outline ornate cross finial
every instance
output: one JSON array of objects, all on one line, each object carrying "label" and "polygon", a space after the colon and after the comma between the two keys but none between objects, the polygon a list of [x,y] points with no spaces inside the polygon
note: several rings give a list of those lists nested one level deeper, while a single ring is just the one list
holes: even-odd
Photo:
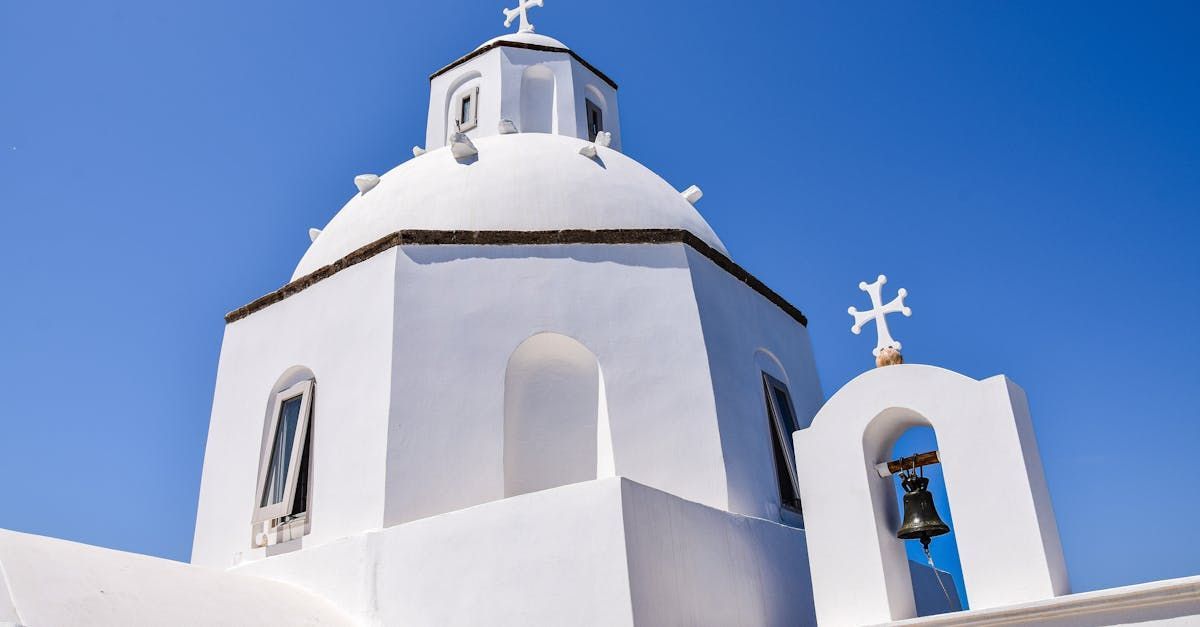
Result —
[{"label": "ornate cross finial", "polygon": [[[895,355],[894,359],[899,360],[899,350],[902,344],[892,338],[885,318],[886,314],[899,312],[907,317],[911,316],[911,309],[905,306],[903,301],[908,292],[903,288],[899,289],[897,297],[886,305],[882,305],[881,292],[882,287],[887,281],[886,276],[880,275],[874,283],[860,282],[859,289],[868,293],[872,302],[872,310],[865,312],[860,312],[853,306],[848,308],[848,313],[854,317],[855,322],[851,328],[852,333],[859,334],[863,325],[873,320],[875,320],[878,336],[877,347],[871,352],[876,358],[880,358],[882,353],[890,349]],[[889,363],[901,363],[898,361],[889,361]]]},{"label": "ornate cross finial", "polygon": [[527,9],[534,6],[543,7],[543,0],[518,0],[518,6],[514,9],[504,9],[503,12],[506,17],[504,24],[505,28],[511,26],[512,21],[519,16],[520,20],[519,32],[526,33],[534,32],[534,27],[528,20]]}]

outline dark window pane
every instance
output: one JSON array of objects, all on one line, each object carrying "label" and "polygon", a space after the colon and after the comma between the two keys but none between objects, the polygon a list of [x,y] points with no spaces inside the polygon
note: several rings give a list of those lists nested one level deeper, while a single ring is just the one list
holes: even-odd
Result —
[{"label": "dark window pane", "polygon": [[587,117],[589,140],[594,141],[600,132],[604,131],[603,124],[603,114],[600,108],[595,104],[589,100],[585,100],[585,105]]},{"label": "dark window pane", "polygon": [[272,446],[265,487],[260,507],[278,503],[282,500],[291,459],[291,454],[297,432],[303,396],[297,396],[283,402]]},{"label": "dark window pane", "polygon": [[777,384],[772,384],[771,387],[776,399],[776,404],[779,409],[784,425],[788,428],[789,432],[798,430],[799,426],[795,419],[791,402],[787,391],[781,386]]},{"label": "dark window pane", "polygon": [[788,439],[796,428],[793,410],[785,387],[779,382],[764,376],[764,398],[769,418],[769,430],[771,435],[773,455],[781,504],[799,510],[800,500],[788,461],[793,453]]},{"label": "dark window pane", "polygon": [[309,435],[306,439],[298,471],[296,490],[293,502],[292,513],[292,517],[307,512],[308,483],[311,445],[312,436],[310,431]]}]

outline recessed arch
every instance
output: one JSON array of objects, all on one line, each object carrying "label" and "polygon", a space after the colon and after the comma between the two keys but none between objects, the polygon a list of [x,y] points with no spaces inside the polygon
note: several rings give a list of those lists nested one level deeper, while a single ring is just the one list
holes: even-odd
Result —
[{"label": "recessed arch", "polygon": [[760,372],[766,373],[790,386],[791,384],[786,371],[782,363],[770,349],[760,348],[755,351],[754,357],[755,365]]},{"label": "recessed arch", "polygon": [[552,69],[544,64],[536,64],[525,69],[522,76],[521,91],[521,114],[520,131],[524,133],[557,133],[556,88],[556,78]]},{"label": "recessed arch", "polygon": [[[481,81],[482,75],[479,71],[468,71],[459,76],[447,87],[444,97],[442,112],[444,121],[445,133],[447,137],[454,129],[455,116],[451,105],[457,101],[457,97],[463,92],[478,86]],[[478,107],[478,102],[474,106]]]},{"label": "recessed arch", "polygon": [[506,370],[504,386],[504,480],[506,497],[594,479],[603,474],[612,474],[611,444],[607,426],[608,420],[602,373],[596,355],[571,337],[556,333],[539,333],[523,341],[510,356]]}]

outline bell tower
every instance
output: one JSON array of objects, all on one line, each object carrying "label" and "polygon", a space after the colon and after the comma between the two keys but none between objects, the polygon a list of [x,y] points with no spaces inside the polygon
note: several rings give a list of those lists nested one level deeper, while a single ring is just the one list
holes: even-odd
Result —
[{"label": "bell tower", "polygon": [[610,148],[620,150],[621,142],[616,83],[557,39],[534,33],[528,21],[528,9],[542,3],[520,0],[518,8],[505,11],[509,24],[519,16],[522,24],[521,31],[493,39],[433,74],[430,79],[430,99],[425,151],[446,146],[448,136],[459,129],[471,139],[506,133],[547,133],[592,140],[602,131],[611,134]]}]

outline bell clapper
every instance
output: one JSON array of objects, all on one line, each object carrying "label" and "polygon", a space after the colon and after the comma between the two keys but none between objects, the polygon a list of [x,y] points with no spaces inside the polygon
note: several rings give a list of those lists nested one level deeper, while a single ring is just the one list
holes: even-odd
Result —
[{"label": "bell clapper", "polygon": [[949,595],[948,591],[940,577],[940,575],[932,557],[930,549],[931,538],[927,535],[919,538],[930,567],[933,571],[934,576],[942,590],[949,606],[953,610],[953,603]]}]

